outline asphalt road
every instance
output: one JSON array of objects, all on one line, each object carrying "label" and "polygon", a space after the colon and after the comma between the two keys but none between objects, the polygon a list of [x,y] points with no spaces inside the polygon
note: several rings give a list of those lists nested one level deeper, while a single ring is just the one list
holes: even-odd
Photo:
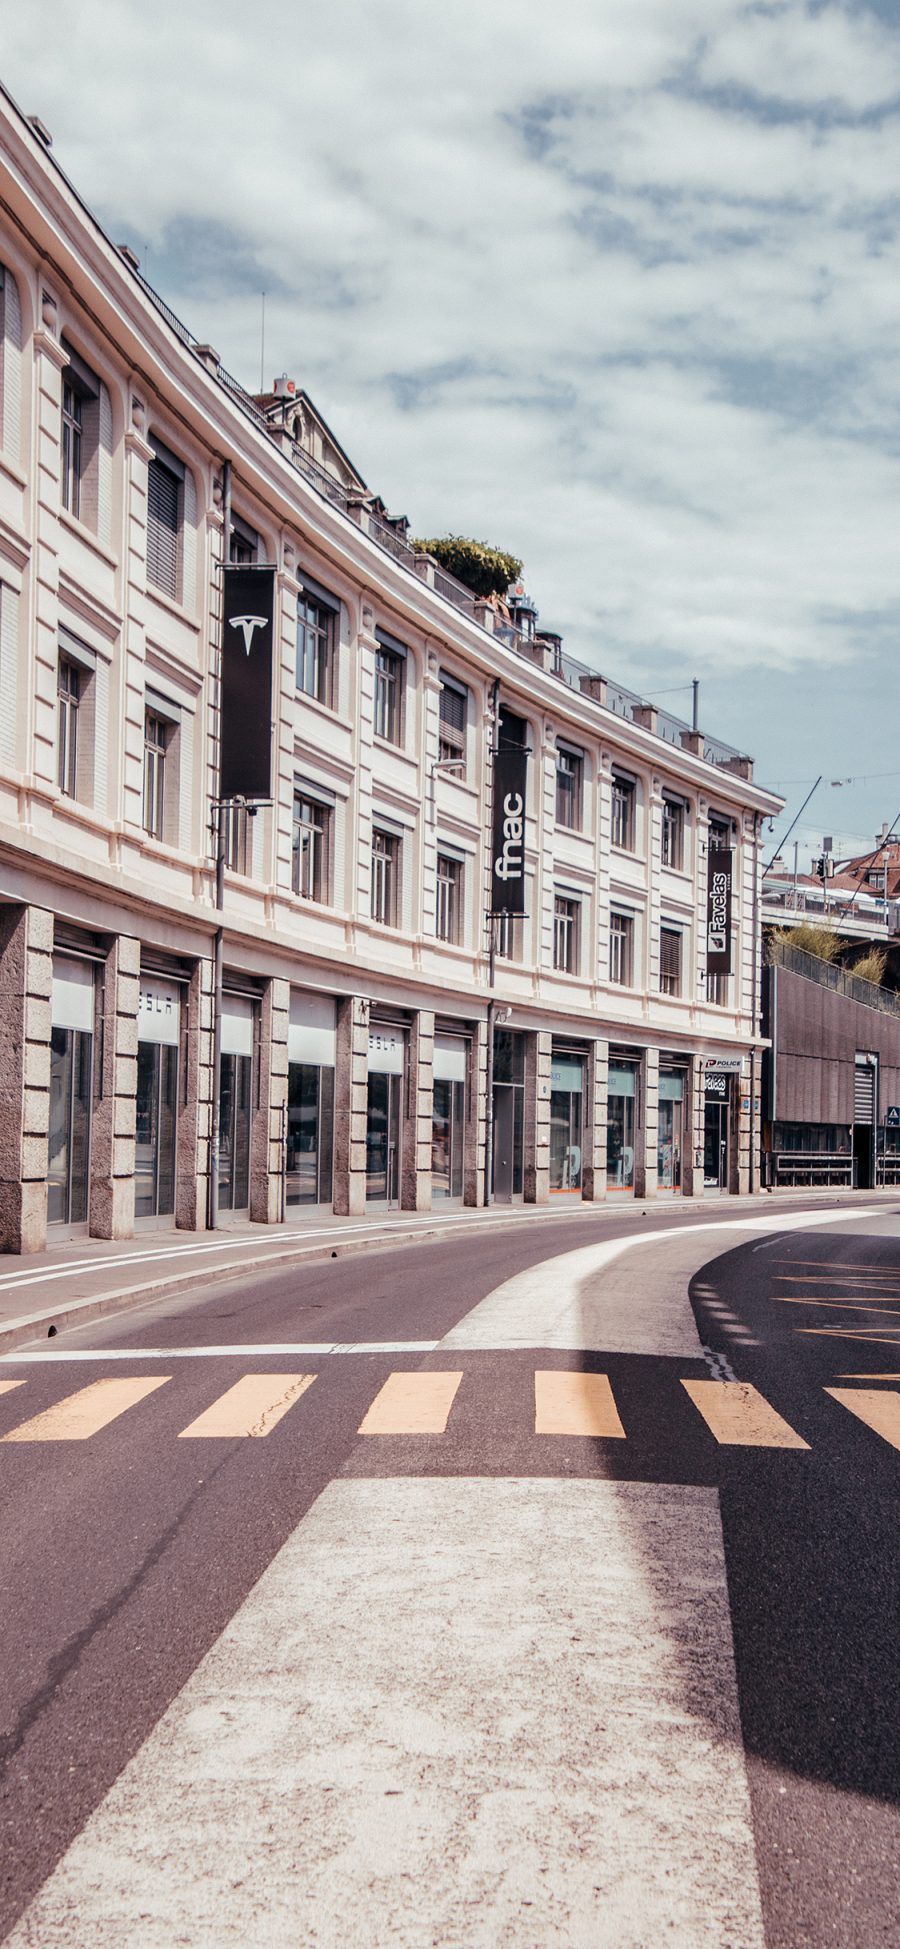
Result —
[{"label": "asphalt road", "polygon": [[[704,1347],[677,1353],[471,1343],[450,1354],[436,1345],[504,1282],[573,1245],[564,1220],[362,1255],[213,1287],[60,1336],[47,1359],[0,1364],[0,1436],[98,1382],[159,1383],[86,1440],[61,1439],[53,1427],[0,1446],[0,1627],[4,1672],[0,1726],[0,1933],[4,1938],[233,1618],[325,1492],[366,1496],[372,1527],[396,1523],[399,1549],[423,1552],[415,1587],[423,1587],[451,1531],[463,1555],[473,1510],[488,1533],[525,1521],[517,1484],[569,1484],[546,1521],[581,1535],[583,1484],[629,1485],[627,1555],[636,1589],[665,1590],[660,1631],[686,1581],[717,1491],[721,1508],[730,1624],[766,1949],[896,1944],[899,1856],[897,1450],[824,1388],[891,1394],[891,1380],[841,1377],[900,1375],[900,1252],[896,1219],[761,1237],[712,1258],[694,1278],[690,1298]],[[558,1907],[539,1925],[540,1899],[518,1894],[521,1907],[483,1940],[540,1949],[548,1942],[654,1946],[658,1940],[756,1949],[753,1923],[723,1906],[702,1925],[651,1914],[631,1932],[589,1934]],[[749,1381],[809,1448],[731,1447],[716,1441],[683,1384],[713,1377]],[[622,1434],[591,1438],[536,1432],[536,1374],[607,1375]],[[447,1376],[461,1375],[444,1432],[359,1434],[391,1375]],[[185,1440],[199,1418],[247,1377],[274,1376],[269,1407],[251,1406],[246,1432],[267,1432],[266,1415],[285,1412],[264,1441],[223,1434]],[[184,1933],[167,1934],[164,1920],[73,1933],[26,1921],[17,1942],[214,1942],[186,1917]],[[351,1540],[363,1605],[378,1588],[370,1535],[347,1500],[321,1543],[330,1560]],[[728,1674],[709,1684],[691,1676],[691,1727],[706,1714],[711,1748],[741,1744],[721,1700]],[[343,1941],[480,1942],[458,1918],[443,1936],[344,1927]],[[626,1218],[578,1223],[578,1248],[621,1234]],[[575,1590],[566,1614],[583,1634],[591,1604]],[[688,1816],[716,1827],[703,1781]],[[210,1864],[206,1850],[184,1869],[201,1889]],[[658,1490],[673,1538],[670,1561],[655,1501]],[[678,1719],[667,1693],[656,1713],[661,1726]],[[429,1482],[444,1499],[433,1534]],[[296,1942],[341,1940],[311,1926]],[[288,1391],[313,1374],[316,1380],[285,1409]],[[368,1349],[310,1355],[310,1346]],[[734,1839],[713,1833],[711,1856]],[[264,1614],[277,1623],[277,1592]],[[320,1606],[313,1629],[329,1633]]]}]

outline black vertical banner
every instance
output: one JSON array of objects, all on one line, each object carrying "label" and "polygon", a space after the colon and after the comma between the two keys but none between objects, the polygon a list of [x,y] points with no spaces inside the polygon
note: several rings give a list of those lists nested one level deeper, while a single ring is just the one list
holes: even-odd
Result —
[{"label": "black vertical banner", "polygon": [[733,852],[729,849],[710,847],[708,854],[707,939],[706,967],[708,974],[730,974],[732,970],[731,937],[732,913],[732,882]]},{"label": "black vertical banner", "polygon": [[527,769],[527,752],[520,748],[501,748],[493,754],[492,914],[525,915],[525,865],[524,858]]},{"label": "black vertical banner", "polygon": [[272,797],[271,778],[273,657],[275,569],[227,565],[223,571],[223,620],[220,729],[220,798],[266,800]]}]

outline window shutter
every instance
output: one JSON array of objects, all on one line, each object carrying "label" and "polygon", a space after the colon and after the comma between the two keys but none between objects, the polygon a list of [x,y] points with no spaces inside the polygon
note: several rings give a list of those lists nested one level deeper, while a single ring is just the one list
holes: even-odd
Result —
[{"label": "window shutter", "polygon": [[856,1064],[854,1080],[854,1123],[870,1126],[874,1123],[874,1095],[875,1073],[873,1066]]},{"label": "window shutter", "polygon": [[148,483],[147,571],[149,580],[173,597],[177,596],[179,504],[180,482],[159,459],[154,457],[149,464]]},{"label": "window shutter", "polygon": [[440,719],[442,726],[459,733],[464,733],[466,728],[466,693],[447,684],[445,679],[440,694]]}]

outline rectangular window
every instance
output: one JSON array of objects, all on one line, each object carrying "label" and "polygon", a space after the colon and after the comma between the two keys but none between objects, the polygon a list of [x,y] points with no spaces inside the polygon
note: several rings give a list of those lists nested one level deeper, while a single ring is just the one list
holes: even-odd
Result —
[{"label": "rectangular window", "polygon": [[372,836],[372,865],[371,916],[373,920],[392,927],[397,925],[400,842],[399,837],[375,827]]},{"label": "rectangular window", "polygon": [[707,999],[710,1004],[723,1007],[727,1007],[729,1003],[729,992],[730,976],[723,972],[707,974]]},{"label": "rectangular window", "polygon": [[253,566],[259,558],[259,535],[237,515],[231,514],[231,532],[229,542],[229,562],[234,565]]},{"label": "rectangular window", "polygon": [[303,589],[298,598],[297,621],[296,688],[331,708],[333,700],[333,676],[335,635],[337,618],[335,609],[315,597]]},{"label": "rectangular window", "polygon": [[612,822],[611,841],[613,846],[629,852],[635,851],[635,813],[636,789],[634,780],[620,773],[613,773],[611,804]]},{"label": "rectangular window", "polygon": [[251,871],[251,829],[247,807],[230,801],[225,808],[225,862],[229,870],[248,877]]},{"label": "rectangular window", "polygon": [[82,674],[78,666],[67,657],[60,655],[58,667],[58,756],[57,781],[61,793],[73,798],[77,797],[78,713],[82,689]]},{"label": "rectangular window", "polygon": [[321,904],[330,904],[331,808],[302,793],[295,793],[293,809],[292,864],[292,886],[295,893]]},{"label": "rectangular window", "polygon": [[576,974],[578,967],[578,939],[580,912],[580,901],[566,896],[556,895],[554,901],[554,948],[553,965],[555,970]]},{"label": "rectangular window", "polygon": [[460,938],[462,908],[463,864],[460,860],[439,853],[437,859],[436,922],[436,935],[438,939],[456,944]]},{"label": "rectangular window", "polygon": [[159,443],[150,438],[155,451],[148,468],[147,541],[147,580],[164,593],[177,600],[181,593],[181,534],[184,504],[184,466]]},{"label": "rectangular window", "polygon": [[63,377],[62,430],[62,505],[76,518],[80,517],[83,429],[83,403],[81,395],[70,381],[67,373]]},{"label": "rectangular window", "polygon": [[670,996],[680,996],[682,983],[682,936],[680,930],[664,927],[660,931],[660,993]]},{"label": "rectangular window", "polygon": [[610,947],[609,978],[611,984],[629,987],[633,986],[634,958],[634,915],[613,910],[610,917]]},{"label": "rectangular window", "polygon": [[403,657],[380,644],[376,652],[375,663],[374,730],[376,736],[390,743],[399,744],[400,736]]},{"label": "rectangular window", "polygon": [[145,713],[144,758],[144,799],[143,820],[145,831],[161,840],[164,835],[166,768],[166,755],[171,733],[171,726],[156,711],[148,709]]},{"label": "rectangular window", "polygon": [[494,949],[496,958],[506,960],[515,960],[515,936],[514,931],[515,917],[509,914],[502,914],[495,917],[492,922],[494,930]]},{"label": "rectangular window", "polygon": [[466,689],[442,672],[439,706],[439,763],[456,765],[456,775],[462,778],[465,774],[468,694]]},{"label": "rectangular window", "polygon": [[558,745],[556,764],[556,822],[558,826],[578,831],[582,828],[582,816],[584,760],[581,752],[564,745]]},{"label": "rectangular window", "polygon": [[685,809],[683,802],[664,795],[662,810],[662,830],[661,857],[663,865],[678,871],[683,870],[684,854]]}]

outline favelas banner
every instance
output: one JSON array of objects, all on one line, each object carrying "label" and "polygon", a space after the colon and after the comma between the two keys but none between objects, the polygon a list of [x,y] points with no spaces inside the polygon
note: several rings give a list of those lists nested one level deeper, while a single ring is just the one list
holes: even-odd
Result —
[{"label": "favelas banner", "polygon": [[525,873],[524,858],[527,752],[521,748],[497,749],[493,757],[492,894],[491,912],[495,915],[523,915],[525,911]]},{"label": "favelas banner", "polygon": [[220,728],[220,799],[268,800],[272,797],[271,781],[273,645],[275,569],[227,565],[223,571],[223,621]]},{"label": "favelas banner", "polygon": [[707,931],[706,969],[708,974],[730,974],[732,970],[731,941],[733,852],[729,849],[710,847],[708,854]]}]

